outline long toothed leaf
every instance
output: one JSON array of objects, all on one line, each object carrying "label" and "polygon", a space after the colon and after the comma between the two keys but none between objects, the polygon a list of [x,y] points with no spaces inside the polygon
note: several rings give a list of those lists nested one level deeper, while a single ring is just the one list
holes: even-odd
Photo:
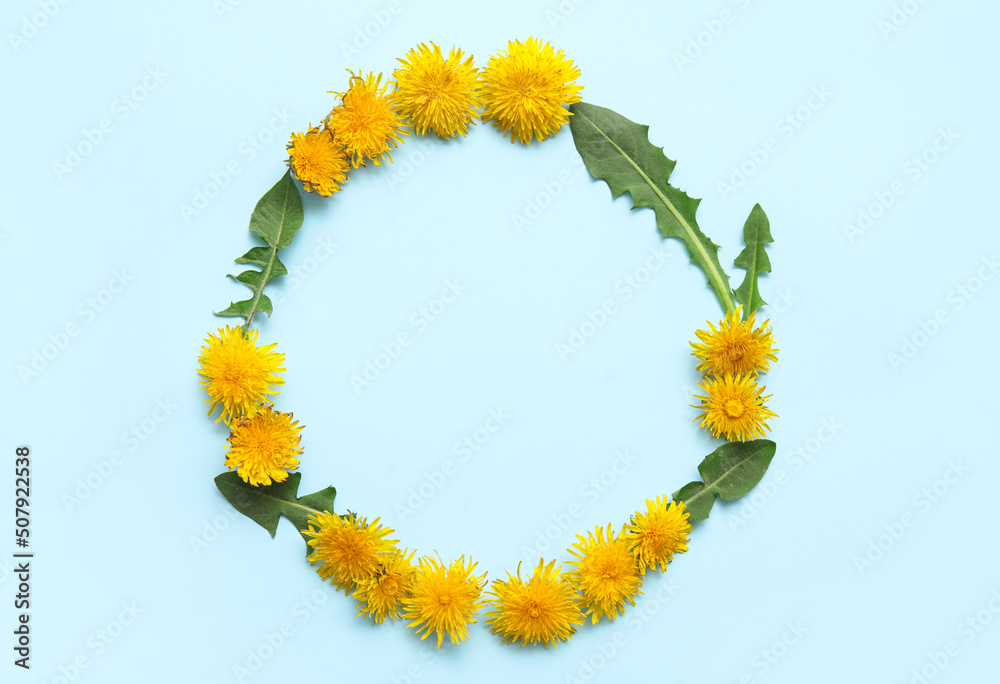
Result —
[{"label": "long toothed leaf", "polygon": [[271,280],[287,274],[287,269],[277,257],[278,250],[289,247],[304,218],[301,196],[289,171],[259,200],[251,216],[249,230],[266,242],[267,246],[253,247],[244,255],[236,259],[236,263],[257,265],[261,270],[247,270],[231,278],[248,286],[254,292],[250,299],[232,303],[216,315],[245,318],[244,328],[248,330],[256,314],[261,311],[269,316],[273,313],[272,303],[263,290]]},{"label": "long toothed leaf", "polygon": [[764,244],[774,242],[770,233],[768,217],[758,203],[753,209],[744,226],[743,237],[747,246],[734,261],[736,266],[746,269],[745,281],[734,291],[737,299],[743,306],[743,319],[747,319],[757,308],[766,304],[759,292],[758,276],[762,273],[771,271],[771,266]]},{"label": "long toothed leaf", "polygon": [[718,247],[699,228],[695,216],[700,201],[667,183],[676,163],[664,155],[662,149],[651,144],[648,139],[648,126],[640,125],[608,109],[585,103],[571,105],[570,125],[576,146],[591,174],[607,183],[614,198],[628,191],[633,198],[633,208],[649,207],[654,210],[658,226],[663,237],[676,237],[684,241],[692,261],[703,269],[711,286],[727,312],[735,310],[736,306],[728,278],[718,259]]},{"label": "long toothed leaf", "polygon": [[[291,473],[284,482],[263,486],[254,486],[243,481],[236,472],[226,472],[214,478],[218,489],[236,509],[263,527],[274,537],[280,517],[285,514],[300,532],[307,527],[307,520],[311,514],[333,511],[336,490],[331,486],[309,495],[298,496],[298,488],[301,477],[300,473]],[[303,538],[308,541],[308,537],[303,534]]]},{"label": "long toothed leaf", "polygon": [[776,451],[775,442],[768,440],[754,440],[746,442],[729,442],[719,447],[705,458],[698,468],[703,480],[689,483],[673,494],[673,499],[685,502],[691,523],[708,517],[717,495],[725,500],[732,500],[747,495],[763,477]]}]

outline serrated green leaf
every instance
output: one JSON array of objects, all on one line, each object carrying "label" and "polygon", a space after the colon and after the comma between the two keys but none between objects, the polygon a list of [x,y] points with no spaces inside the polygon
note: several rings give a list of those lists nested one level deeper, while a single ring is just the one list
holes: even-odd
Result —
[{"label": "serrated green leaf", "polygon": [[244,301],[233,302],[225,309],[214,314],[223,317],[240,317],[247,318],[252,304],[251,300],[242,300]]},{"label": "serrated green leaf", "polygon": [[317,513],[328,512],[332,513],[336,491],[332,486],[302,497],[297,496],[301,473],[291,473],[284,482],[257,487],[244,482],[235,471],[221,474],[215,478],[216,485],[225,498],[240,512],[266,529],[274,538],[281,514],[290,519],[305,540],[310,539],[300,531],[306,529],[309,516]]},{"label": "serrated green leaf", "polygon": [[287,248],[291,243],[304,218],[301,196],[289,170],[258,202],[251,216],[249,229],[272,248],[281,249]]},{"label": "serrated green leaf", "polygon": [[608,109],[580,102],[571,106],[570,125],[576,147],[592,176],[607,183],[614,198],[628,191],[633,198],[633,208],[650,207],[655,211],[658,227],[663,237],[676,237],[684,241],[692,261],[701,267],[726,312],[734,311],[736,307],[728,276],[722,268],[718,256],[718,247],[699,228],[695,216],[700,200],[692,198],[682,191],[667,184],[676,163],[664,155],[662,149],[651,144],[648,139],[648,126],[638,124]]},{"label": "serrated green leaf", "polygon": [[270,247],[257,246],[252,248],[242,256],[235,259],[234,262],[242,264],[248,263],[266,267],[270,260],[272,251]]},{"label": "serrated green leaf", "polygon": [[744,496],[754,488],[764,475],[776,451],[775,442],[768,440],[754,440],[746,442],[729,442],[722,445],[706,457],[698,468],[704,482],[693,482],[674,493],[673,498],[685,502],[691,522],[707,519],[716,495],[725,500],[731,500]]},{"label": "serrated green leaf", "polygon": [[257,312],[263,312],[270,316],[273,312],[272,302],[263,292],[267,284],[274,279],[286,275],[288,271],[277,256],[278,250],[289,246],[303,221],[303,212],[300,194],[288,171],[284,176],[259,200],[251,217],[250,230],[267,243],[267,247],[261,246],[253,247],[242,256],[236,259],[236,263],[258,265],[261,270],[248,270],[231,277],[251,288],[254,292],[251,299],[233,303],[217,315],[245,318],[244,331],[249,329]]},{"label": "serrated green leaf", "polygon": [[[263,264],[265,270],[260,271],[252,270],[247,270],[236,276],[229,276],[242,283],[247,285],[256,292],[263,289],[264,285],[269,281],[287,274],[287,270],[276,254],[268,270],[267,263]],[[243,263],[257,263],[256,261],[248,262],[244,261]],[[268,276],[266,280],[262,280],[266,274]],[[241,263],[238,259],[236,263]]]},{"label": "serrated green leaf", "polygon": [[744,226],[743,235],[746,247],[737,257],[734,262],[736,266],[746,269],[745,281],[734,291],[737,299],[743,306],[743,320],[747,319],[755,310],[766,303],[759,294],[758,276],[762,273],[771,271],[771,266],[764,244],[773,242],[769,227],[769,220],[760,205],[756,203]]},{"label": "serrated green leaf", "polygon": [[225,310],[215,313],[215,315],[222,317],[241,317],[249,321],[258,312],[262,312],[270,317],[273,311],[272,303],[268,296],[261,294],[256,301],[249,299],[231,303]]},{"label": "serrated green leaf", "polygon": [[264,273],[261,271],[251,270],[247,270],[235,276],[231,275],[228,276],[237,281],[247,285],[256,292],[258,290],[263,288]]},{"label": "serrated green leaf", "polygon": [[272,302],[267,295],[261,294],[258,300],[257,305],[257,310],[265,313],[269,318],[273,312]]}]

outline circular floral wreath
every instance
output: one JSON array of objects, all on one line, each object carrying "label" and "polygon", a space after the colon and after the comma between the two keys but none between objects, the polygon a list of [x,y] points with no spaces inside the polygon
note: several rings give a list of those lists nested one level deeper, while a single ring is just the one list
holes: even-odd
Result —
[{"label": "circular floral wreath", "polygon": [[[288,147],[288,173],[260,199],[250,219],[250,231],[264,242],[234,261],[255,266],[233,277],[253,290],[251,298],[233,303],[217,315],[244,318],[244,324],[210,333],[199,357],[201,382],[209,397],[209,415],[221,407],[219,418],[230,428],[225,463],[229,470],[216,478],[217,487],[236,508],[274,534],[281,514],[291,519],[307,542],[307,557],[320,576],[359,601],[358,614],[377,623],[402,617],[424,638],[435,634],[439,648],[446,634],[456,644],[468,637],[467,625],[486,607],[486,625],[506,643],[553,645],[567,641],[584,621],[615,620],[641,592],[646,570],[665,570],[675,554],[686,552],[692,522],[707,518],[717,495],[729,500],[745,495],[759,482],[775,453],[775,444],[763,438],[773,414],[757,380],[777,357],[769,324],[755,325],[754,311],[765,303],[758,292],[758,275],[771,269],[764,245],[772,241],[766,215],[757,204],[743,227],[746,246],[734,263],[747,271],[743,283],[733,291],[717,257],[718,247],[701,232],[694,215],[700,202],[667,183],[675,163],[648,141],[648,129],[610,110],[581,102],[578,66],[546,42],[533,38],[511,42],[480,70],[456,47],[445,57],[438,46],[422,44],[409,51],[390,80],[351,73],[346,92],[336,93],[336,104],[320,125],[292,135]],[[512,142],[544,141],[568,123],[578,150],[592,176],[608,183],[614,198],[628,191],[635,206],[653,208],[661,235],[683,239],[694,262],[703,269],[725,312],[719,324],[696,332],[699,341],[691,343],[702,378],[696,422],[725,442],[699,464],[700,477],[669,496],[656,496],[617,530],[611,523],[577,537],[564,568],[542,558],[526,579],[519,570],[493,582],[484,595],[487,574],[475,575],[476,563],[463,557],[449,561],[400,548],[391,528],[353,513],[333,513],[334,487],[299,497],[300,426],[291,413],[277,410],[271,398],[282,383],[283,357],[273,344],[258,346],[253,321],[257,313],[273,313],[265,285],[287,272],[277,253],[290,245],[304,218],[297,179],[305,191],[329,197],[340,191],[353,169],[386,161],[405,135],[465,136],[477,120],[489,121]]]}]

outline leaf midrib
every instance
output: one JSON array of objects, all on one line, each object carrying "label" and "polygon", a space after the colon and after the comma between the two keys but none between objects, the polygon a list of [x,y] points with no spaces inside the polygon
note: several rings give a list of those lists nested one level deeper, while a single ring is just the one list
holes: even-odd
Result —
[{"label": "leaf midrib", "polygon": [[292,502],[286,499],[284,499],[265,493],[257,492],[258,496],[276,501],[282,506],[289,506],[302,509],[311,513],[320,513],[319,509],[314,509],[297,502]]},{"label": "leaf midrib", "polygon": [[745,310],[743,316],[743,320],[747,320],[753,311],[753,306],[756,298],[760,298],[758,286],[758,280],[759,268],[758,266],[759,250],[764,248],[761,238],[759,225],[755,231],[752,246],[752,259],[751,264],[747,271],[747,275],[750,285]]}]

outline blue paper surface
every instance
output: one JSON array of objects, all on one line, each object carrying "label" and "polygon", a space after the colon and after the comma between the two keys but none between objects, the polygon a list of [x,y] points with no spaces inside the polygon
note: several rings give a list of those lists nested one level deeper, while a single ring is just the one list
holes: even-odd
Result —
[{"label": "blue paper surface", "polygon": [[[15,666],[18,579],[12,538],[0,554],[0,681],[54,684],[136,682],[617,682],[990,682],[996,680],[1000,619],[995,484],[1000,472],[992,432],[1000,407],[996,386],[1000,245],[995,218],[997,6],[970,2],[606,2],[588,1],[279,3],[260,0],[135,4],[15,0],[3,9],[0,256],[5,310],[1,523],[14,532],[14,448],[31,448],[30,672]],[[664,575],[647,575],[644,596],[618,621],[585,627],[557,650],[503,645],[477,622],[467,643],[436,651],[400,623],[374,626],[354,617],[356,603],[323,584],[303,558],[303,541],[285,519],[275,540],[228,505],[215,488],[227,430],[205,415],[196,358],[205,335],[227,322],[211,315],[248,292],[225,276],[253,241],[245,228],[254,203],[284,173],[285,141],[325,116],[351,70],[386,72],[416,43],[459,44],[483,66],[509,39],[543,37],[580,65],[584,99],[650,126],[650,140],[678,163],[672,182],[703,201],[697,217],[735,283],[743,220],[758,201],[771,219],[773,272],[760,282],[780,357],[766,378],[778,451],[766,478],[748,499],[717,505]],[[472,557],[492,580],[545,557],[566,561],[574,535],[614,522],[697,477],[698,462],[718,444],[695,425],[691,394],[698,379],[688,341],[722,311],[678,240],[660,241],[651,210],[631,211],[583,169],[568,129],[543,144],[513,145],[484,124],[457,141],[407,138],[391,164],[359,170],[335,199],[305,196],[306,223],[283,259],[291,274],[271,289],[275,315],[259,320],[261,342],[277,342],[288,369],[277,405],[303,422],[302,493],[336,485],[338,509],[378,517],[419,553]]]}]

